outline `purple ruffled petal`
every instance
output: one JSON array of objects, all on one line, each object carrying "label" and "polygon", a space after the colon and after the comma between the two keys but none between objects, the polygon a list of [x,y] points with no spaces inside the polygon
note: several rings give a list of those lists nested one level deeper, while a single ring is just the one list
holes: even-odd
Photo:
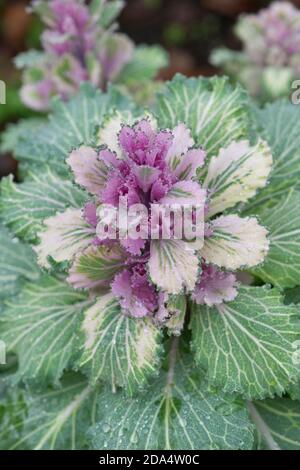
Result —
[{"label": "purple ruffled petal", "polygon": [[125,314],[138,318],[146,316],[152,316],[158,306],[158,297],[153,285],[149,283],[147,272],[144,264],[138,263],[130,269],[126,269],[119,274],[117,274],[112,284],[112,291],[115,296],[119,298],[120,304]]},{"label": "purple ruffled petal", "polygon": [[221,271],[211,265],[202,265],[202,272],[200,282],[198,282],[191,297],[198,305],[207,305],[211,307],[215,305],[219,305],[226,301],[233,301],[237,295],[237,285],[236,276],[231,273]]},{"label": "purple ruffled petal", "polygon": [[142,251],[145,247],[146,241],[141,238],[136,240],[134,239],[128,238],[123,240],[121,239],[120,241],[121,245],[131,254],[137,256],[141,255]]},{"label": "purple ruffled petal", "polygon": [[106,204],[110,204],[116,207],[119,205],[120,197],[127,197],[127,202],[129,207],[134,204],[142,202],[141,201],[139,193],[139,189],[136,181],[134,175],[128,174],[127,176],[123,174],[120,170],[115,171],[117,172],[112,172],[108,178],[107,183],[104,189],[101,194],[102,201]]},{"label": "purple ruffled petal", "polygon": [[104,161],[104,163],[108,166],[106,167],[118,168],[120,163],[120,162],[117,158],[115,153],[107,149],[104,149],[99,152],[99,158]]},{"label": "purple ruffled petal", "polygon": [[83,212],[84,219],[86,220],[88,224],[89,224],[93,227],[96,228],[98,220],[97,219],[97,215],[95,203],[89,202],[85,205]]},{"label": "purple ruffled petal", "polygon": [[150,124],[147,120],[143,120],[134,127],[124,126],[119,135],[119,142],[121,147],[129,159],[139,165],[145,165],[162,169],[166,166],[165,162],[165,158],[172,141],[172,133],[165,131],[156,134],[151,128]]}]

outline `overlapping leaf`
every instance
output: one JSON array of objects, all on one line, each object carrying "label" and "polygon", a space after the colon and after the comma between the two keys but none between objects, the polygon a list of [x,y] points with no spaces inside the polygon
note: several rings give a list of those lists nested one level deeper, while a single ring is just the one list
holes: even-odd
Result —
[{"label": "overlapping leaf", "polygon": [[56,389],[48,388],[40,393],[30,390],[25,391],[17,388],[2,401],[3,412],[1,415],[1,403],[0,407],[0,422],[1,426],[0,437],[1,447],[11,450],[29,449],[40,450],[75,450],[87,448],[86,431],[93,423],[97,405],[96,401],[97,389],[92,390],[82,376],[71,373],[64,377],[60,388]]},{"label": "overlapping leaf", "polygon": [[38,282],[26,284],[17,298],[7,301],[5,309],[0,318],[0,337],[6,343],[7,351],[17,352],[19,363],[19,367],[17,377],[36,383],[40,386],[49,382],[57,383],[65,369],[71,367],[78,357],[78,335],[82,317],[82,310],[90,304],[84,293],[75,291],[65,283],[52,277],[44,275]]},{"label": "overlapping leaf", "polygon": [[138,387],[144,386],[150,376],[156,373],[158,369],[161,350],[161,333],[149,319],[138,319],[128,317],[121,313],[119,303],[110,293],[99,299],[96,303],[85,312],[85,317],[82,328],[84,335],[84,352],[79,365],[88,367],[91,383],[95,384],[100,379],[110,383],[113,390],[119,385],[125,387],[128,393],[132,394]]},{"label": "overlapping leaf", "polygon": [[103,28],[107,28],[116,18],[124,7],[124,3],[123,0],[118,0],[110,2],[105,2],[101,0],[94,0],[91,2],[90,9],[91,12],[100,23]]},{"label": "overlapping leaf", "polygon": [[259,211],[260,223],[267,228],[269,232],[270,246],[268,254],[263,264],[250,271],[265,281],[281,288],[290,288],[300,284],[300,214],[299,210],[300,204],[300,191],[291,190],[273,207],[264,207]]},{"label": "overlapping leaf", "polygon": [[95,90],[90,84],[83,84],[79,92],[67,103],[57,99],[53,103],[53,111],[48,120],[44,125],[39,125],[37,129],[28,127],[24,121],[24,131],[19,127],[18,140],[14,150],[15,156],[22,164],[23,170],[32,170],[33,167],[38,166],[42,172],[42,168],[46,164],[60,174],[67,176],[69,173],[65,160],[72,149],[77,147],[81,144],[90,144],[93,140],[96,129],[100,125],[105,114],[111,112],[114,108],[118,108],[119,110],[132,108],[132,103],[111,86],[107,94],[100,93],[100,90]]},{"label": "overlapping leaf", "polygon": [[25,280],[30,280],[34,281],[38,279],[39,273],[34,254],[31,248],[23,244],[9,232],[7,228],[2,225],[0,225],[0,294],[0,300],[7,296],[15,294]]},{"label": "overlapping leaf", "polygon": [[168,65],[168,58],[166,53],[161,47],[157,46],[140,46],[135,49],[133,59],[130,63],[125,66],[118,80],[119,83],[123,83],[130,86],[132,84],[136,83],[137,79],[141,82],[153,79],[157,74],[160,69]]},{"label": "overlapping leaf", "polygon": [[288,304],[292,304],[300,306],[300,287],[296,287],[292,289],[287,289],[285,292],[285,303]]},{"label": "overlapping leaf", "polygon": [[37,134],[39,130],[39,126],[43,126],[46,122],[44,118],[29,118],[25,120],[21,120],[16,124],[11,124],[7,126],[5,131],[1,134],[0,143],[0,148],[1,152],[9,152],[13,153],[15,150],[18,143],[19,137],[27,131],[33,132],[34,130]]},{"label": "overlapping leaf", "polygon": [[127,399],[119,390],[115,395],[107,388],[100,393],[98,400],[100,405],[97,417],[97,425],[92,428],[89,433],[91,444],[94,449],[108,448],[112,449],[133,450],[139,449],[146,450],[165,449],[196,450],[211,449],[251,449],[253,440],[252,429],[245,407],[241,402],[234,398],[226,398],[222,393],[216,394],[209,390],[206,383],[200,373],[196,372],[190,361],[190,355],[186,358],[178,354],[178,337],[172,341],[168,362],[159,377],[154,380],[146,393],[140,395],[133,399]]},{"label": "overlapping leaf", "polygon": [[14,183],[11,175],[0,182],[0,215],[4,223],[19,237],[27,241],[33,242],[36,238],[36,234],[41,228],[43,224],[43,220],[57,212],[63,212],[68,207],[81,208],[87,197],[86,193],[70,182],[60,177],[47,167],[42,174],[34,173],[29,180],[19,184]]},{"label": "overlapping leaf", "polygon": [[23,391],[12,387],[9,390],[6,384],[5,387],[2,387],[4,380],[0,377],[0,450],[9,449],[19,437],[22,430],[27,409],[24,400]]},{"label": "overlapping leaf", "polygon": [[268,186],[257,195],[245,208],[253,214],[263,203],[272,206],[277,203],[278,199],[285,194],[288,188],[295,187],[299,187],[300,167],[300,137],[299,128],[300,110],[299,106],[293,105],[286,100],[279,100],[271,104],[268,104],[265,108],[256,110],[256,120],[260,136],[269,143],[273,157],[273,168]]},{"label": "overlapping leaf", "polygon": [[299,367],[294,360],[295,346],[300,338],[299,312],[297,308],[283,304],[279,292],[275,289],[269,289],[258,287],[240,288],[238,297],[233,301],[214,308],[192,304],[191,328],[192,332],[192,345],[198,366],[206,370],[209,382],[230,393],[237,392],[247,397],[260,398],[281,394],[288,388],[289,383],[296,380],[300,373]]},{"label": "overlapping leaf", "polygon": [[271,400],[257,401],[248,405],[252,419],[257,428],[258,434],[258,445],[260,449],[277,450],[300,450],[300,402],[292,400],[288,398],[278,398]]},{"label": "overlapping leaf", "polygon": [[166,85],[166,90],[158,95],[157,114],[161,128],[172,128],[182,121],[192,132],[193,137],[198,145],[202,145],[208,156],[215,155],[221,147],[225,147],[234,141],[247,136],[250,128],[249,119],[249,105],[246,93],[239,86],[232,88],[226,77],[215,77],[210,79],[202,78],[186,78],[177,74],[174,79]]}]

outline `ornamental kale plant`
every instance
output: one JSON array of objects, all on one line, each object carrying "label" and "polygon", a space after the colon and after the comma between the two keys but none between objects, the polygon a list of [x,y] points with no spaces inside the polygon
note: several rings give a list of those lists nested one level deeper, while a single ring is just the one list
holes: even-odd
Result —
[{"label": "ornamental kale plant", "polygon": [[243,47],[242,53],[222,48],[214,51],[211,58],[212,63],[223,68],[225,72],[237,79],[244,84],[251,94],[264,100],[277,98],[281,96],[288,96],[292,91],[291,85],[293,81],[299,78],[300,68],[300,12],[295,6],[288,2],[273,2],[268,8],[261,10],[257,15],[244,15],[240,17],[235,29],[237,37],[242,41]]},{"label": "ornamental kale plant", "polygon": [[49,110],[52,96],[58,95],[65,100],[69,99],[78,89],[81,82],[87,81],[100,88],[105,90],[109,82],[116,82],[138,95],[142,93],[142,88],[147,86],[147,80],[154,78],[159,68],[167,64],[166,54],[158,47],[149,47],[143,46],[135,49],[133,43],[127,36],[116,31],[117,27],[115,20],[125,4],[121,0],[94,0],[89,4],[83,0],[35,0],[32,4],[32,10],[40,16],[45,26],[41,39],[43,51],[29,51],[18,56],[15,63],[19,68],[24,69],[24,84],[21,90],[22,101],[29,107],[38,111]]},{"label": "ornamental kale plant", "polygon": [[299,301],[300,230],[299,155],[298,108],[283,100],[257,110],[241,86],[231,86],[226,78],[188,78],[178,75],[158,93],[151,109],[144,109],[113,85],[105,93],[85,83],[69,102],[56,99],[49,120],[20,124],[17,140],[10,131],[6,137],[14,147],[23,181],[16,184],[10,176],[0,183],[1,253],[0,338],[5,344],[11,364],[0,375],[1,448],[16,449],[299,449],[299,346],[300,342]]},{"label": "ornamental kale plant", "polygon": [[[252,196],[258,187],[264,186],[271,168],[272,160],[269,148],[265,142],[260,141],[253,147],[246,141],[232,142],[208,163],[205,178],[196,177],[196,172],[203,167],[205,160],[205,150],[194,146],[190,131],[182,122],[172,130],[160,129],[154,117],[134,119],[130,113],[125,120],[119,113],[107,119],[100,129],[95,143],[101,149],[98,153],[93,147],[81,147],[71,153],[67,161],[73,172],[75,182],[95,197],[86,203],[82,211],[69,208],[64,212],[44,220],[45,230],[37,234],[41,242],[36,248],[40,265],[46,268],[53,259],[56,263],[67,261],[71,263],[67,280],[75,288],[91,289],[101,285],[111,283],[111,294],[119,300],[123,314],[133,317],[152,317],[159,322],[169,318],[168,296],[190,294],[197,304],[210,306],[222,304],[224,300],[232,300],[237,296],[236,276],[219,268],[235,270],[246,265],[252,268],[263,261],[268,249],[267,230],[259,225],[256,218],[241,218],[236,215],[214,216]],[[171,226],[167,238],[163,231],[164,225],[173,223],[164,210],[161,222],[158,213],[154,235],[153,230],[154,209],[147,215],[132,211],[129,223],[133,238],[128,233],[121,239],[120,229],[112,236],[104,229],[117,225],[116,212],[112,212],[111,216],[105,214],[103,206],[119,207],[120,197],[125,197],[129,207],[147,208],[157,201],[165,208],[180,210],[189,205],[206,208],[206,225],[203,244],[202,233],[188,241],[184,232],[181,239],[172,234]],[[176,320],[176,311],[171,319],[173,324]],[[222,176],[225,171],[227,175],[226,182]],[[184,320],[178,310],[180,322]]]}]

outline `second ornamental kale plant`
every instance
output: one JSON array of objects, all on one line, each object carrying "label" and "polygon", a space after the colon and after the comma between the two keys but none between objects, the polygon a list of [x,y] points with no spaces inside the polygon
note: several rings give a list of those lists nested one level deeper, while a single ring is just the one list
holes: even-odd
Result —
[{"label": "second ornamental kale plant", "polygon": [[117,0],[94,0],[89,3],[83,0],[34,0],[31,10],[39,15],[46,28],[41,37],[42,51],[33,50],[19,55],[16,59],[16,65],[23,70],[23,85],[21,89],[21,97],[24,104],[37,111],[46,111],[50,109],[52,97],[57,95],[66,101],[77,92],[81,82],[89,82],[105,91],[109,83],[117,82],[122,86],[136,93],[143,88],[147,88],[148,79],[155,78],[158,69],[166,65],[167,61],[166,54],[158,47],[151,47],[141,46],[136,48],[131,40],[124,34],[117,32],[117,25],[115,21],[124,6],[124,2]]},{"label": "second ornamental kale plant", "polygon": [[262,100],[270,100],[289,95],[292,89],[291,85],[294,80],[298,79],[300,70],[300,11],[291,3],[278,1],[272,3],[269,7],[256,14],[240,16],[235,29],[237,37],[242,41],[243,48],[241,52],[234,51],[222,48],[214,51],[211,58],[212,63],[217,66],[221,66],[225,72],[242,83],[252,95]]}]

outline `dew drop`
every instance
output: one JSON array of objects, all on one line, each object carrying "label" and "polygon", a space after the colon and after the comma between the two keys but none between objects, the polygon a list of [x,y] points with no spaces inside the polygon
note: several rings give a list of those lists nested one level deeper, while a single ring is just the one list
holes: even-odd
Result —
[{"label": "dew drop", "polygon": [[130,442],[133,444],[137,444],[138,440],[139,440],[139,436],[138,436],[137,432],[135,432],[131,435],[130,440]]},{"label": "dew drop", "polygon": [[232,411],[231,405],[225,404],[223,403],[215,408],[216,411],[221,414],[225,416],[229,415],[233,412]]},{"label": "dew drop", "polygon": [[210,445],[209,443],[208,450],[218,450],[220,449],[219,445],[215,443],[211,443]]},{"label": "dew drop", "polygon": [[107,423],[106,422],[103,426],[103,431],[104,433],[108,433],[110,430],[111,429],[109,424]]}]

